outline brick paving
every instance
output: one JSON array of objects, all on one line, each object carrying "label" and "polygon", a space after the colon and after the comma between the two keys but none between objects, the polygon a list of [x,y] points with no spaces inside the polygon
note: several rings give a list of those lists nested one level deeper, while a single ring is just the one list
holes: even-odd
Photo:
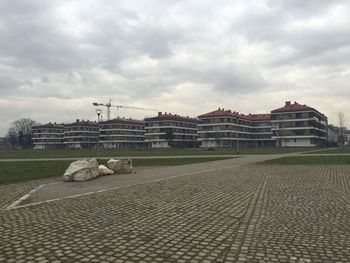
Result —
[{"label": "brick paving", "polygon": [[13,184],[5,185],[0,185],[0,211],[2,210],[1,209],[6,207],[11,203],[31,190],[42,184],[57,182],[61,180],[61,178],[47,178],[49,179],[34,180],[29,182]]},{"label": "brick paving", "polygon": [[[255,262],[350,262],[350,166],[281,166],[245,165],[236,167],[224,167],[217,170],[134,186],[12,210],[0,212],[0,262]],[[12,199],[15,194],[10,189],[26,192],[27,183],[20,186],[0,187],[2,204]],[[8,193],[12,197],[4,201]]]}]

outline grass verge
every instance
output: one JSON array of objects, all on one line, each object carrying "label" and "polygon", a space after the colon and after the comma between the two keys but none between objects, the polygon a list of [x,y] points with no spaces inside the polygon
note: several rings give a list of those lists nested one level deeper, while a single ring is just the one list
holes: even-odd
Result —
[{"label": "grass verge", "polygon": [[307,154],[350,154],[350,148],[348,147],[346,148],[342,148],[344,149],[339,148],[335,148],[323,149],[315,151],[304,153]]},{"label": "grass verge", "polygon": [[281,165],[350,165],[350,156],[342,155],[336,155],[332,156],[298,156],[284,157],[266,161],[262,162],[263,164],[272,165],[280,164]]},{"label": "grass verge", "polygon": [[[109,157],[119,157],[126,156],[130,157],[137,156],[180,156],[199,155],[203,156],[210,155],[234,155],[237,153],[236,149],[230,148],[216,148],[211,150],[199,148],[194,149],[124,149],[101,149],[100,156]],[[96,149],[64,149],[42,150],[25,149],[27,150],[0,150],[0,159],[15,159],[38,158],[45,158],[84,157],[92,157],[97,155]],[[285,153],[309,151],[309,148],[243,148],[239,150],[240,155],[259,154],[278,154]]]},{"label": "grass verge", "polygon": [[[24,161],[22,162],[0,162],[0,184],[6,184],[15,183],[39,179],[62,176],[69,165],[73,161]],[[135,167],[142,166],[174,166],[179,165],[200,163],[219,160],[230,159],[232,157],[201,157],[197,158],[180,158],[148,159],[137,159],[133,160],[133,164]],[[101,163],[106,165],[106,161],[102,161]]]}]

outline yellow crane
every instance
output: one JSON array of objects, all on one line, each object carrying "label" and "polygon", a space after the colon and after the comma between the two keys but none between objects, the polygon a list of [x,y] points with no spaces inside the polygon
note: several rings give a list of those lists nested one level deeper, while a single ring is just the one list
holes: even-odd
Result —
[{"label": "yellow crane", "polygon": [[111,102],[111,98],[106,104],[94,102],[93,105],[96,106],[103,106],[107,107],[107,120],[110,120],[111,118],[111,109],[109,108],[113,107],[117,108],[117,112],[120,108],[131,109],[140,110],[155,111],[159,112],[158,111],[157,109],[149,108],[138,107],[134,106],[118,105],[113,105]]}]

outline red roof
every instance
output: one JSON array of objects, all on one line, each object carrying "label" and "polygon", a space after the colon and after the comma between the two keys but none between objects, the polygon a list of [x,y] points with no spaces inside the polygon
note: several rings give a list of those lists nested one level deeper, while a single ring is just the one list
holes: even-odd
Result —
[{"label": "red roof", "polygon": [[246,115],[246,118],[247,116],[250,120],[254,121],[258,121],[271,120],[271,114],[252,114],[250,115]]},{"label": "red roof", "polygon": [[220,109],[219,107],[219,109],[202,115],[198,116],[198,118],[217,117],[225,117],[223,116],[234,117],[244,119],[252,121],[258,121],[269,120],[271,119],[271,115],[269,114],[247,114],[249,115],[242,114],[238,112],[233,112],[235,111]]},{"label": "red roof", "polygon": [[179,114],[175,114],[164,112],[166,113],[159,112],[157,116],[148,118],[145,118],[145,121],[153,121],[170,120],[179,121],[193,123],[199,123],[199,120],[195,118],[191,118],[187,116],[186,117],[178,115]]},{"label": "red roof", "polygon": [[64,129],[64,124],[48,123],[44,124],[42,124],[41,126],[41,124],[33,126],[32,128],[35,129],[45,128],[49,128],[60,129],[58,128]]},{"label": "red roof", "polygon": [[298,104],[300,103],[294,102],[293,105],[290,101],[286,101],[285,106],[282,107],[271,111],[271,113],[276,113],[289,112],[306,111],[314,111],[318,113],[323,116],[326,116],[315,109],[306,105]]},{"label": "red roof", "polygon": [[137,120],[133,119],[121,118],[117,117],[119,118],[110,119],[112,120],[101,121],[100,123],[101,125],[108,124],[125,123],[130,124],[143,125],[145,124],[144,120]]}]

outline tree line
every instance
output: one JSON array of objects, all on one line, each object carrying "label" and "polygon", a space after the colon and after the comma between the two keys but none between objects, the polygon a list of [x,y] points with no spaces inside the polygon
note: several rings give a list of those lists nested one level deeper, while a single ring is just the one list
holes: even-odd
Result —
[{"label": "tree line", "polygon": [[5,137],[8,144],[13,148],[20,148],[25,149],[32,148],[33,144],[32,139],[33,130],[33,126],[39,124],[35,121],[31,119],[27,118],[22,118],[17,120],[13,121],[9,129],[8,130],[6,137]]}]

